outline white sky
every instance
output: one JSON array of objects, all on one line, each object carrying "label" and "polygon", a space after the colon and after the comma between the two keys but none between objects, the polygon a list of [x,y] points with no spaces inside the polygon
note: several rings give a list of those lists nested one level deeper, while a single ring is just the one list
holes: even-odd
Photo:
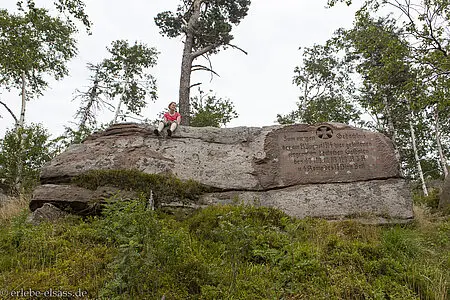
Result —
[{"label": "white sky", "polygon": [[[248,52],[248,56],[235,49],[229,49],[211,57],[214,69],[221,77],[215,76],[211,82],[209,72],[194,72],[191,83],[202,82],[201,88],[205,91],[212,89],[218,97],[229,98],[234,104],[239,117],[226,126],[263,126],[275,124],[277,113],[284,114],[294,109],[299,94],[298,87],[292,84],[293,69],[301,63],[301,52],[298,48],[324,43],[338,27],[350,27],[359,1],[351,6],[339,5],[330,9],[325,8],[326,0],[253,0],[248,15],[232,32],[235,38],[232,43]],[[54,135],[61,134],[66,126],[75,121],[73,117],[79,105],[79,101],[72,101],[75,89],[85,89],[88,84],[89,73],[86,67],[86,63],[96,63],[107,57],[106,47],[114,40],[125,39],[132,43],[137,40],[155,48],[160,52],[157,66],[150,71],[157,78],[158,94],[159,99],[155,103],[150,102],[142,112],[143,117],[153,119],[172,101],[178,102],[178,92],[182,46],[182,39],[169,39],[161,36],[153,19],[157,13],[167,10],[175,10],[180,0],[85,0],[87,12],[94,24],[92,30],[93,34],[89,36],[81,29],[78,39],[79,55],[69,63],[70,75],[60,81],[50,81],[50,86],[40,98],[31,100],[27,105],[26,122],[42,123]],[[0,97],[19,116],[20,95],[18,91],[9,94],[0,89]],[[0,138],[4,135],[6,128],[13,128],[13,119],[4,108],[0,105]],[[114,114],[103,110],[98,117],[99,122],[109,122]],[[16,0],[2,0],[1,8],[14,9]],[[39,4],[51,7],[52,0],[37,0]],[[196,92],[197,86],[191,90],[191,95]]]}]

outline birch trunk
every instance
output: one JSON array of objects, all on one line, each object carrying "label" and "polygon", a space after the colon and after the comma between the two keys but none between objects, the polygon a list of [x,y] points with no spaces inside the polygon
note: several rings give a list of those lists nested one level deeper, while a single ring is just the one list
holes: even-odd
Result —
[{"label": "birch trunk", "polygon": [[400,175],[403,176],[403,171],[401,167],[401,159],[400,152],[398,148],[397,139],[398,134],[393,122],[392,117],[390,106],[388,100],[384,97],[385,113],[388,125],[388,129],[391,136],[391,139],[393,143],[395,156],[399,164]]},{"label": "birch trunk", "polygon": [[25,72],[22,72],[22,77],[21,106],[21,111],[19,119],[17,123],[16,130],[16,136],[19,143],[17,151],[16,163],[17,167],[17,174],[15,180],[15,186],[17,193],[22,194],[23,190],[23,184],[22,180],[23,174],[23,162],[22,158],[23,148],[23,128],[25,120],[26,104],[26,77]]},{"label": "birch trunk", "polygon": [[111,125],[115,124],[116,123],[120,112],[120,108],[124,98],[124,94],[126,90],[128,87],[129,83],[128,70],[129,66],[125,64],[124,68],[124,72],[125,80],[123,90],[123,92],[116,109],[114,117],[111,123]]},{"label": "birch trunk", "polygon": [[18,128],[22,128],[24,125],[25,116],[26,108],[26,79],[25,72],[22,72],[22,89],[21,96],[22,100],[21,107],[21,111],[18,124],[17,125]]},{"label": "birch trunk", "polygon": [[86,109],[81,121],[79,125],[79,130],[81,131],[86,125],[87,119],[88,121],[89,112],[96,99],[95,98],[97,93],[99,81],[98,78],[98,74],[96,73],[94,80],[94,84],[89,96],[89,101],[86,107]]},{"label": "birch trunk", "polygon": [[186,26],[186,36],[184,46],[182,59],[180,80],[179,97],[179,111],[182,116],[181,123],[183,125],[189,126],[190,122],[190,89],[191,75],[192,63],[195,57],[192,52],[194,44],[195,26],[200,16],[200,8],[203,0],[195,0],[192,6],[193,12]]},{"label": "birch trunk", "polygon": [[113,120],[111,121],[111,125],[115,124],[116,123],[120,112],[120,108],[122,103],[122,99],[121,98],[117,106]]},{"label": "birch trunk", "polygon": [[448,174],[447,164],[446,161],[445,157],[443,153],[442,146],[440,138],[440,134],[439,115],[439,111],[437,105],[435,108],[435,119],[436,141],[439,155],[440,163],[444,173],[444,177],[447,178]]},{"label": "birch trunk", "polygon": [[422,189],[425,196],[428,196],[428,191],[425,182],[423,172],[421,166],[420,160],[418,155],[418,151],[417,149],[415,132],[412,121],[414,117],[412,110],[410,110],[410,118],[409,123],[412,143],[414,155],[417,167],[417,171],[419,175],[420,181],[421,179]]}]

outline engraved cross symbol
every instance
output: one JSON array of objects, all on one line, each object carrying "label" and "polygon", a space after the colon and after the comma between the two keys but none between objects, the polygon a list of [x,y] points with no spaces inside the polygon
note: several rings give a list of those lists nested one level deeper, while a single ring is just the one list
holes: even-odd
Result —
[{"label": "engraved cross symbol", "polygon": [[320,126],[316,131],[317,136],[322,139],[328,139],[332,137],[333,133],[332,129],[330,127],[326,126]]}]

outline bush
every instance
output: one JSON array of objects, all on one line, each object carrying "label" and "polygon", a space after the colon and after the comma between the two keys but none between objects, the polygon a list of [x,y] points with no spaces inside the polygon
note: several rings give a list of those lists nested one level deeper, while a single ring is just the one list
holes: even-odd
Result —
[{"label": "bush", "polygon": [[431,188],[427,197],[422,194],[423,193],[417,192],[413,195],[413,200],[414,204],[419,205],[423,205],[430,208],[434,210],[437,210],[439,206],[439,194],[440,192],[438,188]]}]

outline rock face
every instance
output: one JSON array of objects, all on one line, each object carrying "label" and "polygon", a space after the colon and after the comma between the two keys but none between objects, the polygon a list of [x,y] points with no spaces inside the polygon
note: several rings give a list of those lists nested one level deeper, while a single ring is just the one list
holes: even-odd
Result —
[{"label": "rock face", "polygon": [[33,210],[44,203],[73,198],[86,202],[89,197],[80,197],[84,192],[76,190],[72,196],[52,192],[57,184],[64,190],[71,177],[93,170],[135,169],[148,173],[170,173],[182,179],[193,179],[220,191],[204,195],[200,204],[229,203],[238,196],[242,201],[277,207],[293,216],[302,217],[309,216],[335,218],[359,216],[389,219],[396,221],[408,220],[413,217],[412,203],[407,184],[401,177],[391,141],[381,134],[354,128],[343,124],[327,123],[312,125],[301,124],[285,126],[273,126],[260,128],[242,127],[225,129],[211,128],[180,127],[171,138],[157,137],[152,133],[153,127],[129,123],[114,125],[105,131],[92,135],[81,144],[72,146],[45,166],[41,173],[42,185],[35,191],[31,204]]}]

